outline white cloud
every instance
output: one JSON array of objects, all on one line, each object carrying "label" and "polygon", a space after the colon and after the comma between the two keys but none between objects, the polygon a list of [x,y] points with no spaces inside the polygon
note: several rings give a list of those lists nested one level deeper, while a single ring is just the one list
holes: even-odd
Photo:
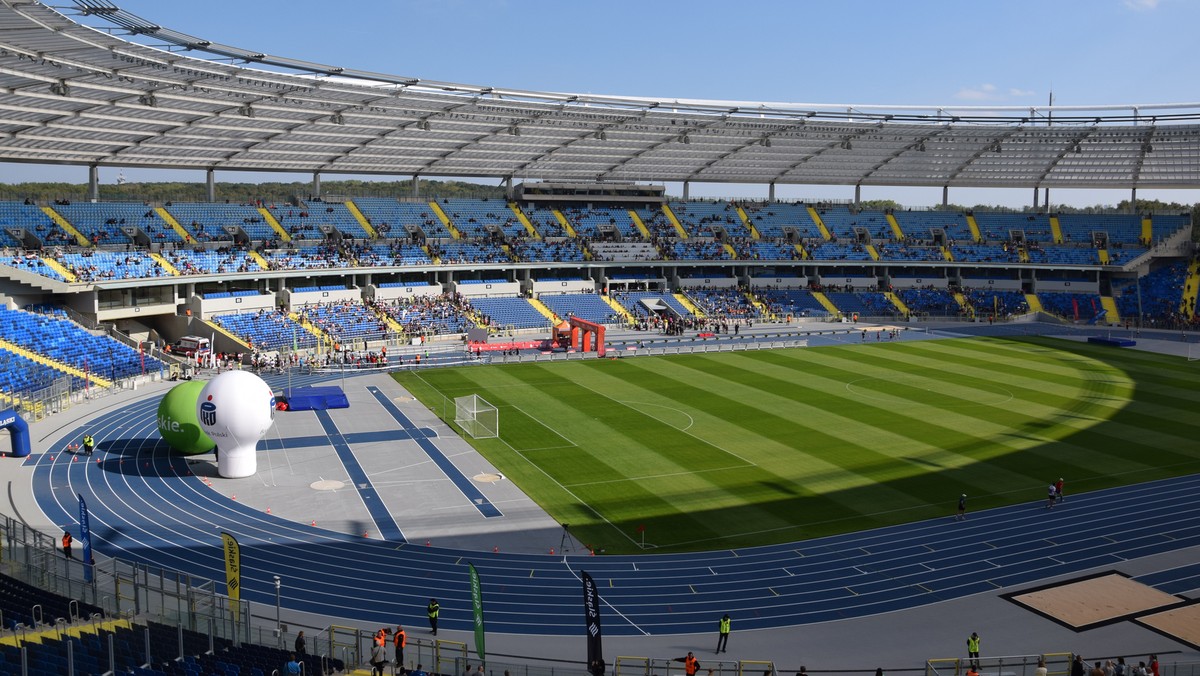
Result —
[{"label": "white cloud", "polygon": [[1136,11],[1148,11],[1157,8],[1160,0],[1121,0],[1126,8]]},{"label": "white cloud", "polygon": [[995,85],[985,83],[977,87],[967,87],[960,90],[955,95],[955,97],[963,100],[980,101],[997,100],[996,88]]},{"label": "white cloud", "polygon": [[1025,90],[1017,88],[1010,88],[1008,91],[1009,96],[1014,97],[1028,97],[1032,96],[1036,94],[1036,92],[1032,90]]}]

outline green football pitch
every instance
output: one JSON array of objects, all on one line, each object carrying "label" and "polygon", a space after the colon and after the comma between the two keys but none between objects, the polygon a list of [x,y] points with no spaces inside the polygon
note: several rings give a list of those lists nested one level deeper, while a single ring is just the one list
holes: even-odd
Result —
[{"label": "green football pitch", "polygon": [[584,543],[609,553],[717,549],[790,541],[934,517],[952,518],[960,493],[967,493],[969,510],[1045,500],[1047,484],[1063,477],[1067,494],[1200,471],[1200,367],[1181,358],[1045,338],[1006,339],[980,338],[836,347],[457,368],[396,374],[399,382],[446,421],[454,421],[453,398],[476,393],[498,408],[500,437],[470,441],[490,461]]}]

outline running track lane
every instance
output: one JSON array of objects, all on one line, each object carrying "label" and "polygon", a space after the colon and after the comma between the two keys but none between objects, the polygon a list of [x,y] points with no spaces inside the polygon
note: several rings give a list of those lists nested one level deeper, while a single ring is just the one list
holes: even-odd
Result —
[{"label": "running track lane", "polygon": [[[206,487],[157,437],[153,401],[142,401],[115,411],[87,429],[98,439],[100,462],[74,462],[67,452],[38,457],[33,481],[39,505],[56,524],[75,524],[78,492],[88,499],[96,548],[106,554],[171,568],[209,579],[224,579],[219,532],[231,531],[243,546],[243,597],[265,605],[274,602],[273,574],[284,578],[283,604],[290,609],[382,625],[403,616],[417,622],[429,597],[437,597],[443,606],[443,626],[463,631],[471,629],[466,563],[475,562],[483,581],[489,624],[496,632],[575,635],[580,626],[578,570],[586,569],[596,580],[606,606],[605,629],[613,635],[694,633],[711,630],[711,618],[729,611],[745,629],[790,626],[888,612],[1122,563],[1126,555],[1175,550],[1200,543],[1200,474],[1072,497],[1061,509],[1045,510],[1041,501],[972,514],[966,523],[945,518],[789,544],[701,553],[600,557],[497,554],[404,545],[334,533],[288,521],[250,509]],[[1160,581],[1164,588],[1187,582],[1196,571],[1181,571]],[[59,448],[83,435],[82,425],[48,447]]]}]

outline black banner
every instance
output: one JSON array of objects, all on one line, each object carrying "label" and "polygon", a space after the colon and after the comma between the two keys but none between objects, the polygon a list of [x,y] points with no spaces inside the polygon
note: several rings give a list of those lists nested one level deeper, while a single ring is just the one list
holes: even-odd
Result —
[{"label": "black banner", "polygon": [[587,656],[588,670],[595,676],[602,676],[607,669],[603,658],[600,613],[600,595],[592,577],[586,572],[581,571],[581,579],[583,584],[585,615],[585,621],[587,640]]}]

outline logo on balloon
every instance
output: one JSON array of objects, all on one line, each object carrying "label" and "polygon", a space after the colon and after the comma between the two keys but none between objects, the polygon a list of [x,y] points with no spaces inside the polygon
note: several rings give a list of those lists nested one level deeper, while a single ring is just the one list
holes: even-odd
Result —
[{"label": "logo on balloon", "polygon": [[205,425],[211,426],[216,424],[216,406],[211,402],[205,401],[200,406],[200,415],[201,423]]}]

